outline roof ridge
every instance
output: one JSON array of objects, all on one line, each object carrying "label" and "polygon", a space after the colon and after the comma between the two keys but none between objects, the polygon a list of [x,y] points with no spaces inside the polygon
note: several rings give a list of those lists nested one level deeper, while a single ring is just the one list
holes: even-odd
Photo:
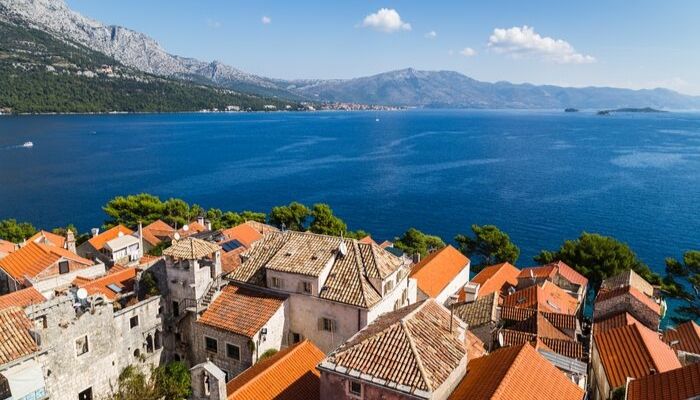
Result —
[{"label": "roof ridge", "polygon": [[427,387],[430,392],[433,392],[433,386],[426,372],[414,341],[410,330],[405,324],[405,320],[408,316],[413,315],[416,311],[422,309],[425,303],[418,307],[406,316],[398,321],[406,336],[413,355],[422,378]]},{"label": "roof ridge", "polygon": [[[365,306],[369,306],[365,292],[365,287],[363,283],[364,276],[363,275],[363,267],[358,260],[358,257],[361,257],[361,255],[357,242],[351,242],[355,253],[354,259],[357,273],[358,274],[360,290],[359,291],[362,298],[362,302]],[[343,243],[343,239],[341,237],[341,243]],[[337,261],[338,254],[336,254],[336,259]]]},{"label": "roof ridge", "polygon": [[514,374],[514,370],[513,366],[524,356],[525,351],[525,346],[532,346],[527,342],[522,344],[520,349],[517,355],[513,360],[509,366],[506,372],[503,376],[498,385],[494,391],[491,398],[496,398],[496,394],[500,392],[502,388],[506,386],[510,377]]},{"label": "roof ridge", "polygon": [[302,346],[307,344],[310,342],[309,339],[304,339],[303,341],[293,346],[287,348],[285,353],[284,353],[277,359],[269,365],[265,367],[265,369],[256,375],[239,387],[232,393],[227,393],[227,398],[233,394],[240,391],[244,388],[257,381],[263,374],[267,369],[277,364],[283,360],[287,359],[291,354],[295,354]]}]

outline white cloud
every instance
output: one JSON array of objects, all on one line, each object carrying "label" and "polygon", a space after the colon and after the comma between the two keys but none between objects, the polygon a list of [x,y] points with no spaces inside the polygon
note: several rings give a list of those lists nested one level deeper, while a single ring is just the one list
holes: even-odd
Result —
[{"label": "white cloud", "polygon": [[433,30],[434,31],[430,31],[425,34],[424,37],[429,39],[433,39],[437,37],[437,33]]},{"label": "white cloud", "polygon": [[364,19],[362,25],[364,27],[368,27],[382,32],[391,33],[398,31],[410,31],[412,26],[408,23],[402,20],[399,14],[395,9],[382,8],[375,13],[367,15]]},{"label": "white cloud", "polygon": [[477,53],[475,50],[469,47],[467,47],[459,51],[460,54],[466,57],[471,57],[476,55]]},{"label": "white cloud", "polygon": [[532,27],[525,26],[521,27],[513,27],[508,29],[496,28],[493,32],[489,39],[488,46],[498,53],[508,54],[515,58],[519,58],[529,56],[536,56],[554,62],[564,64],[579,64],[592,63],[597,60],[592,56],[576,52],[572,45],[565,41],[560,39],[554,39],[550,37],[543,37],[534,31]]},{"label": "white cloud", "polygon": [[207,21],[207,26],[210,28],[217,29],[221,27],[222,26],[221,22],[215,20],[209,19]]},{"label": "white cloud", "polygon": [[261,20],[262,24],[270,24],[272,21],[270,17],[266,16],[262,16]]}]

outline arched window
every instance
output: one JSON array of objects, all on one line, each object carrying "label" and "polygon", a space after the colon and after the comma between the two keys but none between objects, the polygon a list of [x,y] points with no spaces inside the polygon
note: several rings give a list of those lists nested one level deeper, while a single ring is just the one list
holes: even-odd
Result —
[{"label": "arched window", "polygon": [[210,394],[210,379],[208,374],[207,374],[205,370],[203,373],[203,386],[204,394],[207,396],[211,395]]},{"label": "arched window", "polygon": [[134,357],[138,358],[140,355],[141,354],[139,349],[135,349],[133,353]]},{"label": "arched window", "polygon": [[162,346],[162,339],[160,330],[156,330],[154,336],[154,342],[155,350],[159,350]]},{"label": "arched window", "polygon": [[148,353],[152,353],[154,349],[154,343],[153,338],[149,333],[146,338],[146,352]]}]

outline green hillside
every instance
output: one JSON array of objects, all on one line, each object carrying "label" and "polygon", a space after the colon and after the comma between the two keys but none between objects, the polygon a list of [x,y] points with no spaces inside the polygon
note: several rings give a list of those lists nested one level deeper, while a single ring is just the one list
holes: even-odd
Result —
[{"label": "green hillside", "polygon": [[263,98],[199,84],[153,76],[122,65],[110,57],[75,43],[58,39],[47,33],[14,22],[0,21],[0,110],[10,110],[15,113],[74,112],[103,112],[116,111],[139,112],[161,112],[192,111],[215,108],[222,109],[229,105],[239,106],[241,110],[263,110],[265,105],[274,105],[278,110],[291,106],[294,110],[299,106],[295,103]]}]

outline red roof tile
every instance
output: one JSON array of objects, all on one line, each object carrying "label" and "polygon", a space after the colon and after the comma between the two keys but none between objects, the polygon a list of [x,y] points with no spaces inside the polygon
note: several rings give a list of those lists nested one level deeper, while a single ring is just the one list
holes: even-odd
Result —
[{"label": "red roof tile", "polygon": [[234,239],[236,240],[247,248],[248,248],[255,242],[262,239],[263,235],[250,225],[246,224],[241,224],[231,228],[222,231],[222,234],[228,238],[229,240]]},{"label": "red roof tile", "polygon": [[700,397],[700,363],[694,363],[682,368],[675,369],[667,372],[651,375],[634,380],[629,383],[626,400],[682,400],[695,399]]},{"label": "red roof tile", "polygon": [[41,230],[28,239],[27,238],[27,242],[31,242],[47,244],[53,245],[61,248],[65,247],[65,237],[51,232]]},{"label": "red roof tile", "polygon": [[24,289],[0,296],[0,309],[3,309],[11,307],[19,307],[24,308],[30,305],[44,302],[47,299],[33,287],[29,287]]},{"label": "red roof tile", "polygon": [[17,245],[15,243],[0,239],[0,254],[5,253],[3,254],[8,254],[16,250],[17,249]]},{"label": "red roof tile", "polygon": [[441,249],[435,251],[413,267],[409,277],[415,278],[419,289],[428,296],[434,298],[438,296],[463,270],[469,266],[469,259],[451,245],[449,245]]},{"label": "red roof tile", "polygon": [[470,282],[480,284],[478,297],[486,296],[497,291],[505,295],[505,293],[508,288],[517,286],[517,277],[520,272],[516,267],[507,262],[500,264],[486,267],[479,272]]},{"label": "red roof tile", "polygon": [[592,336],[610,386],[613,390],[626,384],[627,377],[639,378],[657,372],[665,372],[681,366],[673,350],[660,339],[659,335],[640,324],[636,323],[630,325],[611,329],[603,333]]},{"label": "red roof tile", "polygon": [[[81,280],[73,283],[79,287],[86,289],[89,295],[102,294],[110,300],[114,300],[125,294],[133,291],[137,270],[136,268],[126,268],[116,272],[112,272],[105,276],[97,279],[86,282]],[[109,287],[110,285],[120,288],[121,292],[116,292]]]},{"label": "red roof tile", "polygon": [[689,321],[679,325],[676,327],[667,329],[663,334],[663,341],[670,345],[673,343],[671,347],[675,350],[679,350],[690,353],[696,354],[700,354],[700,326],[693,321]]},{"label": "red roof tile", "polygon": [[467,352],[469,359],[473,359],[478,358],[484,356],[488,354],[484,342],[469,330],[468,329],[466,333],[468,345],[468,350]]},{"label": "red roof tile", "polygon": [[161,238],[172,238],[175,232],[175,229],[163,221],[161,220],[157,220],[142,228],[143,235],[143,239],[153,246],[158,245],[162,240]]},{"label": "red roof tile", "polygon": [[610,329],[616,328],[640,322],[627,312],[623,312],[609,317],[604,319],[596,320],[593,324],[593,334],[600,334]]},{"label": "red roof tile", "polygon": [[557,266],[559,275],[560,275],[570,282],[582,286],[588,286],[588,280],[587,278],[565,263],[561,261],[559,261],[553,264]]},{"label": "red roof tile", "polygon": [[88,241],[92,246],[96,250],[102,250],[102,249],[106,243],[120,236],[120,233],[124,235],[130,235],[134,233],[133,231],[128,228],[122,225],[118,225],[97,235],[89,239]]},{"label": "red roof tile", "polygon": [[309,340],[305,340],[274,355],[257,363],[227,383],[228,400],[316,400],[320,398],[320,373],[315,367],[324,358],[324,354]]},{"label": "red roof tile", "polygon": [[253,289],[229,285],[224,288],[221,293],[213,302],[197,322],[251,338],[262,328],[283,305],[285,298]]},{"label": "red roof tile", "polygon": [[11,307],[0,310],[0,365],[13,361],[31,354],[39,349],[29,331],[33,326],[32,322],[28,319],[24,311],[19,307]]},{"label": "red roof tile", "polygon": [[30,242],[23,247],[0,260],[0,268],[16,281],[22,281],[26,278],[33,278],[50,266],[62,258],[69,260],[88,266],[93,265],[92,261],[83,258],[65,249],[55,246]]},{"label": "red roof tile", "polygon": [[522,399],[535,400],[581,400],[585,392],[568,379],[564,373],[559,370],[542,356],[529,343],[523,345],[500,349],[486,356],[469,361],[466,375],[450,396],[449,400],[518,400]]},{"label": "red roof tile", "polygon": [[521,270],[520,274],[518,275],[518,279],[528,279],[532,278],[539,279],[550,279],[554,277],[557,271],[556,265],[550,264],[549,265],[533,267],[526,268]]},{"label": "red roof tile", "polygon": [[563,313],[572,315],[576,313],[578,306],[578,300],[566,292],[549,281],[545,281],[542,286],[534,285],[517,291],[505,297],[503,304],[504,307],[512,307],[538,309],[547,312]]}]

